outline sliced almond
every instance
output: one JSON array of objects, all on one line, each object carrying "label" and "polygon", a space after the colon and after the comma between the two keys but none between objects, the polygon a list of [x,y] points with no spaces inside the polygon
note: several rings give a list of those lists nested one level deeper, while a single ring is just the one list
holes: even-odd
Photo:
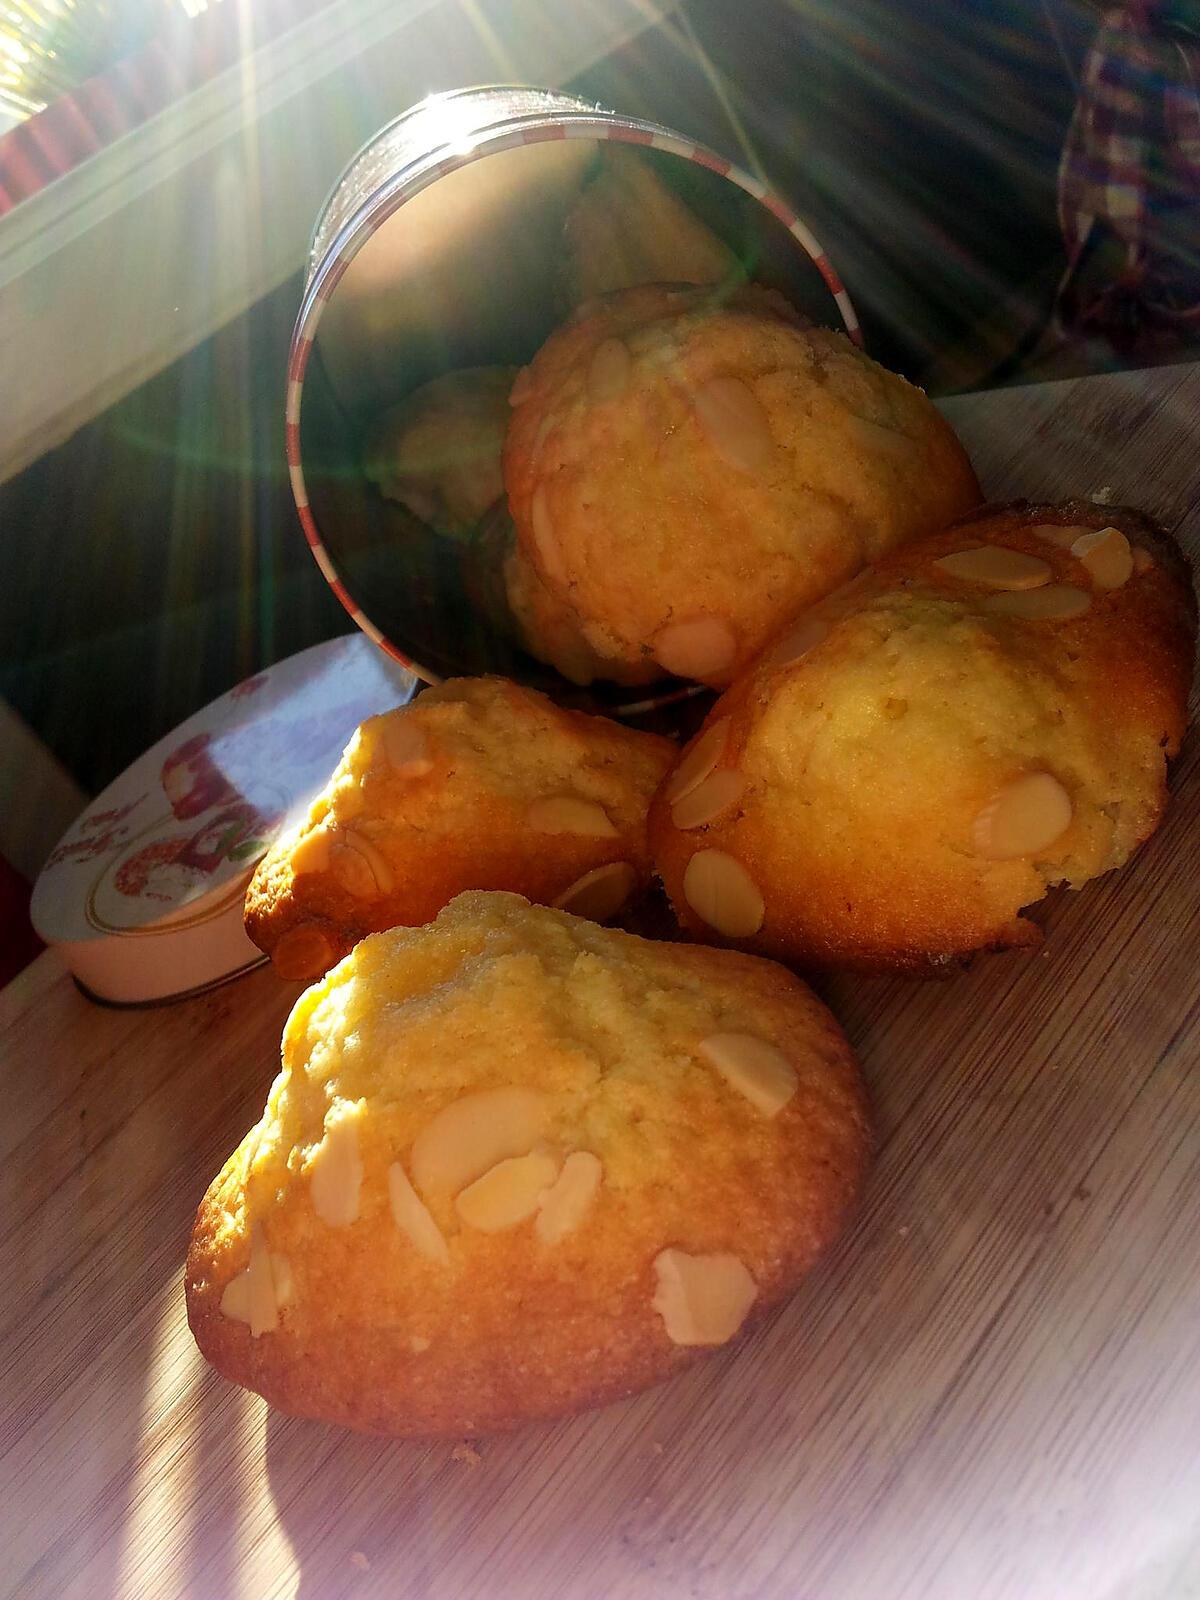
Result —
[{"label": "sliced almond", "polygon": [[661,1316],[669,1340],[680,1346],[721,1345],[738,1333],[758,1294],[755,1279],[741,1260],[730,1253],[692,1255],[673,1247],[661,1251],[654,1262],[658,1286],[652,1300],[653,1309]]},{"label": "sliced almond", "polygon": [[1127,582],[1133,571],[1133,557],[1129,541],[1118,528],[1110,527],[1081,535],[1071,546],[1071,552],[1087,569],[1096,587],[1103,590],[1115,589]]},{"label": "sliced almond", "polygon": [[332,860],[332,871],[343,887],[357,898],[374,898],[381,894],[390,893],[394,887],[394,876],[387,860],[369,838],[355,830],[344,830],[338,834]]},{"label": "sliced almond", "polygon": [[377,896],[377,884],[369,863],[364,855],[349,846],[344,835],[340,835],[331,856],[331,875],[339,886],[348,894],[357,899],[369,899]]},{"label": "sliced almond", "polygon": [[746,870],[734,857],[723,851],[708,849],[696,852],[687,864],[683,880],[683,894],[689,906],[705,923],[728,938],[750,937],[761,928],[765,914],[765,904],[757,886]]},{"label": "sliced almond", "polygon": [[538,1210],[541,1195],[554,1184],[559,1174],[561,1158],[554,1152],[543,1149],[501,1161],[458,1194],[455,1204],[460,1217],[468,1226],[487,1233],[504,1231],[523,1222]]},{"label": "sliced almond", "polygon": [[393,871],[386,857],[374,842],[362,832],[352,831],[346,834],[346,843],[365,857],[374,875],[380,894],[389,894],[394,890],[395,882]]},{"label": "sliced almond", "polygon": [[631,374],[632,364],[630,353],[626,345],[619,338],[607,338],[598,345],[589,364],[587,379],[588,396],[594,403],[605,403],[619,398],[625,391]]},{"label": "sliced almond", "polygon": [[743,797],[747,785],[744,776],[735,769],[722,769],[712,773],[687,795],[672,807],[672,820],[675,827],[681,830],[688,830],[706,825],[732,808]]},{"label": "sliced almond", "polygon": [[308,980],[321,976],[333,962],[334,951],[327,937],[318,929],[309,924],[301,924],[287,931],[270,951],[271,962],[280,976],[288,980]]},{"label": "sliced almond", "polygon": [[1132,559],[1135,572],[1142,574],[1153,568],[1156,563],[1150,552],[1141,546],[1132,546]]},{"label": "sliced almond", "polygon": [[579,1227],[590,1211],[599,1191],[603,1175],[601,1162],[593,1153],[577,1150],[568,1156],[556,1181],[538,1197],[539,1214],[534,1228],[540,1242],[550,1245],[556,1244]]},{"label": "sliced almond", "polygon": [[326,1123],[323,1136],[306,1164],[312,1202],[318,1217],[329,1226],[344,1227],[354,1222],[358,1216],[363,1169],[359,1148],[357,1108],[348,1108]]},{"label": "sliced almond", "polygon": [[411,778],[426,775],[433,767],[427,734],[406,710],[382,717],[380,724],[380,739],[388,764],[397,776]]},{"label": "sliced almond", "polygon": [[1029,772],[1015,779],[1003,788],[979,813],[974,823],[974,842],[978,853],[989,860],[1008,860],[1036,854],[1054,843],[1070,824],[1073,814],[1072,802],[1064,786],[1048,772]]},{"label": "sliced almond", "polygon": [[737,642],[730,625],[721,618],[701,617],[669,624],[660,629],[652,641],[653,654],[664,670],[676,676],[706,681],[726,675],[736,655]]},{"label": "sliced almond", "polygon": [[808,616],[803,618],[783,635],[765,656],[764,663],[773,670],[790,664],[806,655],[828,636],[830,629],[829,623],[820,618]]},{"label": "sliced almond", "polygon": [[278,1325],[278,1303],[276,1298],[270,1256],[262,1229],[258,1224],[251,1228],[251,1244],[249,1262],[246,1274],[248,1319],[251,1335],[256,1338],[265,1332],[274,1331]]},{"label": "sliced almond", "polygon": [[365,898],[372,898],[378,894],[390,894],[395,887],[395,878],[386,855],[367,837],[354,829],[348,829],[341,836],[342,849],[351,851],[362,860],[371,876],[371,888],[365,894]]},{"label": "sliced almond", "polygon": [[665,801],[672,805],[694,790],[715,769],[725,752],[731,720],[724,716],[702,732],[674,769],[663,792]]},{"label": "sliced almond", "polygon": [[229,1319],[245,1323],[249,1323],[249,1296],[248,1271],[243,1271],[230,1280],[226,1285],[219,1303],[219,1311]]},{"label": "sliced almond", "polygon": [[297,876],[322,873],[328,871],[331,859],[331,835],[325,827],[319,826],[300,837],[290,850],[288,859],[293,874]]},{"label": "sliced almond", "polygon": [[[269,1322],[272,1303],[277,1314],[280,1307],[289,1305],[294,1292],[291,1280],[291,1265],[286,1257],[267,1250],[270,1278],[270,1293],[263,1287],[261,1259],[256,1258],[256,1251],[265,1247],[255,1241],[261,1236],[261,1230],[251,1230],[251,1257],[258,1275],[255,1286],[258,1333],[250,1326],[254,1339],[261,1333],[269,1333],[278,1321],[278,1314],[271,1326],[263,1326],[264,1318]],[[229,1317],[232,1322],[251,1322],[250,1266],[224,1285],[219,1306],[222,1317]]]},{"label": "sliced almond", "polygon": [[625,905],[636,888],[638,880],[636,872],[628,862],[607,863],[587,873],[577,880],[554,901],[554,908],[597,922],[604,922],[616,915]]},{"label": "sliced almond", "polygon": [[723,1033],[709,1036],[698,1044],[698,1053],[716,1069],[726,1081],[767,1117],[774,1117],[796,1093],[799,1077],[787,1056],[778,1047],[755,1035],[743,1033]]},{"label": "sliced almond", "polygon": [[418,1135],[412,1146],[410,1165],[415,1186],[424,1194],[456,1194],[502,1160],[530,1152],[544,1132],[550,1114],[546,1095],[523,1087],[506,1087],[469,1093],[441,1109]]},{"label": "sliced almond", "polygon": [[445,1265],[449,1263],[449,1251],[445,1240],[435,1220],[414,1189],[402,1165],[398,1161],[388,1167],[388,1182],[390,1209],[396,1226],[403,1232],[420,1255],[438,1264]]},{"label": "sliced almond", "polygon": [[559,795],[536,800],[528,808],[525,819],[527,826],[533,831],[546,834],[569,834],[587,837],[614,838],[618,836],[618,831],[601,805],[574,795]]},{"label": "sliced almond", "polygon": [[1052,576],[1052,570],[1047,562],[1037,557],[996,545],[988,545],[964,550],[935,560],[932,565],[942,573],[960,581],[974,583],[1001,590],[1028,590],[1046,584]]},{"label": "sliced almond", "polygon": [[549,510],[546,489],[541,484],[533,493],[530,508],[530,518],[533,541],[543,575],[554,583],[564,587],[568,579],[565,561],[555,534]]},{"label": "sliced almond", "polygon": [[1091,596],[1084,590],[1068,585],[1053,584],[1034,590],[1000,593],[988,596],[982,602],[981,608],[992,613],[1028,621],[1052,621],[1067,620],[1083,614],[1091,605]]},{"label": "sliced almond", "polygon": [[739,378],[721,375],[710,380],[695,392],[692,403],[695,413],[713,448],[726,464],[742,473],[760,475],[769,470],[775,457],[775,449],[766,413],[749,386]]}]

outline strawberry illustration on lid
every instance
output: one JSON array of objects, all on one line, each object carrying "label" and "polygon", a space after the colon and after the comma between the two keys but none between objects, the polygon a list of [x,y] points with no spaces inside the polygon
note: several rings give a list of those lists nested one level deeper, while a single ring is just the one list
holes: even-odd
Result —
[{"label": "strawberry illustration on lid", "polygon": [[112,1003],[136,1004],[183,997],[245,972],[265,959],[243,932],[242,904],[249,875],[279,833],[305,816],[359,722],[408,701],[417,680],[359,633],[313,647],[268,669],[196,713],[150,749],[91,804],[52,853],[35,888],[30,912],[39,935],[59,951],[86,994]]},{"label": "strawberry illustration on lid", "polygon": [[198,817],[215,806],[236,801],[241,798],[211,758],[209,751],[212,741],[212,734],[206,731],[191,738],[168,755],[161,768],[161,781],[175,817],[184,820]]}]

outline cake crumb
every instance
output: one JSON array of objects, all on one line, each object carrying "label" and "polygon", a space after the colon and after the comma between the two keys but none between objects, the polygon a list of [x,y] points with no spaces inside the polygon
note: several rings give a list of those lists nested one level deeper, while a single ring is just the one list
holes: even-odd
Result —
[{"label": "cake crumb", "polygon": [[465,1465],[472,1470],[480,1465],[482,1458],[478,1451],[474,1449],[472,1445],[466,1441],[462,1441],[454,1447],[451,1453],[451,1459]]},{"label": "cake crumb", "polygon": [[1103,486],[1092,493],[1089,497],[1093,503],[1101,505],[1106,505],[1110,504],[1113,498],[1114,491],[1112,486]]},{"label": "cake crumb", "polygon": [[370,1570],[370,1561],[364,1552],[360,1551],[353,1551],[349,1558],[350,1565],[359,1571],[365,1572]]}]

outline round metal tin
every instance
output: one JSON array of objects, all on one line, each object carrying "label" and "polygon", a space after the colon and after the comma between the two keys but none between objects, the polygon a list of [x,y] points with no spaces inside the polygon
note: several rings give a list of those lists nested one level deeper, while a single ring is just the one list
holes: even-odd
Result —
[{"label": "round metal tin", "polygon": [[242,906],[246,886],[260,858],[279,835],[299,821],[326,780],[360,721],[411,699],[417,683],[411,673],[380,655],[361,635],[353,634],[306,650],[236,686],[155,744],[88,806],[53,851],[34,888],[30,915],[42,941],[56,946],[81,987],[95,998],[114,1004],[143,1004],[184,997],[236,976],[265,960],[243,931]]},{"label": "round metal tin", "polygon": [[[315,229],[304,295],[291,342],[286,398],[286,454],[294,497],[305,536],[323,576],[357,625],[379,648],[431,684],[451,675],[498,671],[576,703],[629,713],[664,701],[607,685],[580,692],[509,644],[431,535],[422,551],[411,526],[397,531],[394,515],[369,488],[359,466],[363,419],[439,372],[460,366],[526,361],[555,324],[549,285],[556,204],[599,144],[614,140],[684,164],[710,195],[709,225],[719,232],[711,204],[729,217],[729,242],[769,264],[753,276],[781,289],[818,321],[840,321],[853,341],[863,342],[852,302],[821,244],[793,208],[758,177],[673,130],[545,89],[488,85],[431,97],[380,131],[348,165],[327,200]],[[670,700],[686,692],[669,685]]]}]

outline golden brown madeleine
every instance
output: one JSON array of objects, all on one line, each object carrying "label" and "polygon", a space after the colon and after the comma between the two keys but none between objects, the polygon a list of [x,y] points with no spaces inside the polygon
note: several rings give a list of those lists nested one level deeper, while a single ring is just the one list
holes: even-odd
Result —
[{"label": "golden brown madeleine", "polygon": [[300,999],[283,1032],[283,1065],[261,1120],[227,1163],[200,1206],[186,1268],[189,1321],[202,1352],[220,1371],[286,1410],[368,1430],[411,1435],[484,1433],[597,1405],[657,1382],[734,1335],[792,1290],[845,1224],[863,1181],[869,1142],[861,1078],[836,1021],[801,982],[775,965],[739,953],[647,941],[499,893],[460,896],[429,926],[374,935]]},{"label": "golden brown madeleine", "polygon": [[376,425],[366,450],[365,469],[384,497],[398,501],[434,530],[451,537],[467,536],[488,509],[502,494],[501,453],[508,417],[508,396],[515,373],[514,369],[500,367],[454,370],[422,386],[385,414]]},{"label": "golden brown madeleine", "polygon": [[569,610],[586,648],[625,676],[662,671],[724,687],[746,665],[783,621],[913,534],[949,523],[979,502],[978,484],[956,436],[922,392],[870,360],[842,335],[804,325],[779,296],[752,287],[734,293],[657,285],[618,293],[587,308],[551,337],[514,384],[504,456],[505,485],[521,548],[548,589]]},{"label": "golden brown madeleine", "polygon": [[426,922],[465,888],[506,889],[601,920],[615,916],[651,879],[646,820],[650,799],[676,752],[670,741],[597,717],[560,710],[541,694],[499,678],[457,679],[420,694],[412,704],[363,723],[300,829],[281,840],[261,862],[246,893],[246,931],[287,979],[310,979],[324,973],[369,931]]},{"label": "golden brown madeleine", "polygon": [[518,542],[506,500],[494,506],[480,524],[467,548],[463,572],[468,598],[492,630],[515,641],[537,659],[556,668],[568,681],[582,686],[604,678],[629,685],[648,683],[661,677],[661,670],[648,656],[638,667],[603,660],[586,642],[571,607],[549,589]]},{"label": "golden brown madeleine", "polygon": [[639,663],[619,661],[603,658],[591,647],[571,607],[547,586],[521,544],[515,542],[504,558],[503,581],[508,611],[517,638],[535,658],[553,667],[572,683],[583,686],[600,679],[627,685],[646,684],[663,676],[656,662],[647,656]]},{"label": "golden brown madeleine", "polygon": [[1166,769],[1183,735],[1195,637],[1195,603],[1186,566],[1175,547],[1137,512],[1077,502],[996,507],[897,552],[792,623],[713,710],[656,797],[651,814],[651,846],[679,919],[690,932],[801,963],[928,972],[984,949],[1037,943],[1040,931],[1019,913],[1056,884],[1078,885],[1123,863],[1158,824],[1167,800]]}]

